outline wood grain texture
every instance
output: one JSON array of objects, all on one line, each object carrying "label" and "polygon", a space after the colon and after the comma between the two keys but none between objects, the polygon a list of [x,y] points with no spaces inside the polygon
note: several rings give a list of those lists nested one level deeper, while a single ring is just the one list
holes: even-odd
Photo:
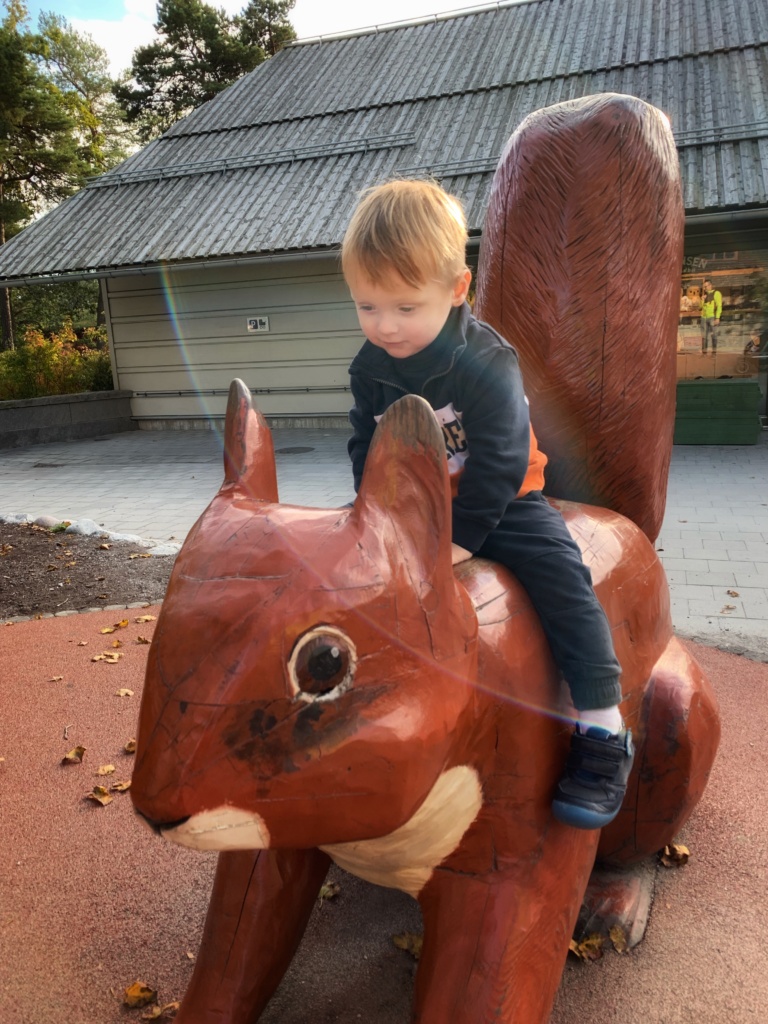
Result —
[{"label": "wood grain texture", "polygon": [[[426,930],[412,1017],[414,1024],[546,1024],[594,858],[621,865],[650,855],[673,838],[704,790],[720,736],[718,710],[705,676],[673,637],[666,580],[652,542],[670,447],[666,435],[643,445],[644,463],[631,436],[630,407],[651,434],[665,432],[667,385],[656,379],[648,411],[637,399],[639,387],[603,331],[599,345],[581,321],[613,303],[614,279],[603,264],[623,248],[599,248],[604,212],[616,208],[615,175],[639,188],[650,173],[626,167],[626,137],[659,134],[658,115],[631,101],[607,97],[541,115],[563,141],[558,177],[541,178],[528,254],[549,300],[525,309],[523,334],[540,343],[542,371],[556,375],[535,393],[538,415],[552,409],[564,421],[553,463],[570,482],[633,514],[553,498],[588,564],[622,664],[623,711],[639,750],[621,815],[602,833],[571,829],[553,820],[550,803],[566,757],[571,729],[568,695],[526,594],[506,569],[476,557],[452,568],[450,487],[442,437],[428,403],[412,395],[389,407],[377,429],[357,499],[352,509],[303,509],[278,503],[271,438],[242,384],[234,384],[228,417],[224,483],[179,552],[148,660],[131,794],[137,810],[168,838],[192,844],[199,824],[206,823],[205,848],[222,848],[200,955],[177,1019],[180,1024],[255,1024],[290,960],[334,849],[364,875],[379,851],[380,877],[418,896]],[[495,218],[505,227],[491,239],[483,298],[489,318],[494,276],[502,328],[521,303],[503,241],[521,207],[509,161],[500,169]],[[648,282],[650,258],[669,259],[655,284],[663,297],[671,290],[673,240],[659,220],[646,223],[646,251],[639,242],[643,205],[630,218],[636,278]],[[583,144],[598,154],[604,189],[582,210],[585,176],[567,177]],[[568,290],[568,256],[578,253],[576,277],[589,261],[589,245],[597,245],[590,273],[604,291],[598,302]],[[645,375],[667,372],[666,340],[634,333]],[[540,118],[537,129],[513,139],[516,167],[539,166]],[[557,337],[584,336],[575,381],[569,377],[571,359],[551,350]],[[532,310],[546,313],[560,332],[531,333]],[[627,387],[633,393],[620,414],[603,406],[610,394],[620,405]],[[236,849],[240,833],[243,845],[257,837],[269,850]],[[549,204],[579,213],[564,219]]]},{"label": "wood grain texture", "polygon": [[603,94],[557,104],[529,115],[510,139],[495,175],[484,228],[478,276],[477,315],[499,330],[518,349],[531,408],[531,419],[541,447],[551,460],[546,473],[548,495],[609,507],[635,521],[653,541],[658,535],[663,517],[675,411],[675,362],[684,220],[678,160],[670,127],[661,111],[629,95]]}]

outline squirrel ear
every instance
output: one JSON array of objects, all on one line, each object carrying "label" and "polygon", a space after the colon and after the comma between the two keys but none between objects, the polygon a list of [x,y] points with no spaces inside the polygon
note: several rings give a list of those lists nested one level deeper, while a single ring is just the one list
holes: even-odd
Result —
[{"label": "squirrel ear", "polygon": [[234,379],[230,385],[226,418],[224,446],[224,485],[236,485],[248,492],[251,497],[273,503],[278,501],[277,479],[272,436],[265,419],[253,406],[251,392],[241,379]]},{"label": "squirrel ear", "polygon": [[451,497],[444,438],[432,409],[426,401],[418,396],[408,395],[400,399],[387,409],[379,422],[368,453],[362,480],[354,509],[361,512],[372,506],[384,511],[393,521],[399,534],[409,537],[411,547],[419,554],[427,575],[431,577],[436,566],[445,558],[450,573]]}]

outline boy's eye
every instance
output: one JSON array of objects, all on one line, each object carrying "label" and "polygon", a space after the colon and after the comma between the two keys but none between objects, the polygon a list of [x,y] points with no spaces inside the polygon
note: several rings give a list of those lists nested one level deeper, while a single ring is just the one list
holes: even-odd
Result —
[{"label": "boy's eye", "polygon": [[400,312],[405,313],[411,313],[413,312],[415,307],[411,306],[404,306],[400,307]]}]

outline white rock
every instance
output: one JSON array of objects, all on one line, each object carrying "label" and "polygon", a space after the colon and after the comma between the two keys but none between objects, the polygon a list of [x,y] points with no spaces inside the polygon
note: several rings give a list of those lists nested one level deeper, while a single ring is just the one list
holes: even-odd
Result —
[{"label": "white rock", "polygon": [[98,533],[102,533],[103,529],[91,519],[82,519],[72,523],[66,528],[65,532],[69,534],[78,534],[88,536]]},{"label": "white rock", "polygon": [[50,529],[60,524],[63,521],[59,518],[54,517],[50,515],[39,515],[34,521],[35,525]]}]

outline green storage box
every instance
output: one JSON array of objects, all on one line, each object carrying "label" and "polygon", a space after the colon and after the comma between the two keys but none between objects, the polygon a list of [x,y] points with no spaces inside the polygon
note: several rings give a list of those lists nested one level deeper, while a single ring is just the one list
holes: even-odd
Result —
[{"label": "green storage box", "polygon": [[711,379],[679,380],[677,384],[677,404],[674,437],[674,444],[707,445],[739,445],[756,444],[761,431],[761,423],[758,411],[761,400],[761,391],[755,379]]}]

